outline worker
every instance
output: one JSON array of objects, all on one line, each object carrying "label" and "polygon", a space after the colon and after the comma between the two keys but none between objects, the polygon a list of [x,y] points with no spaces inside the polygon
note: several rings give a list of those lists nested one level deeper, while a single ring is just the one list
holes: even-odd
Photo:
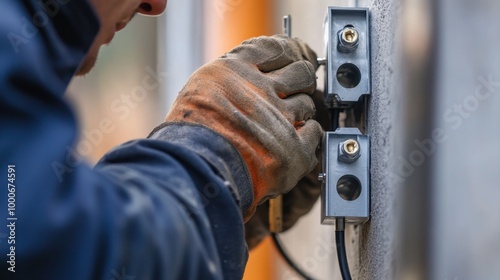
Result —
[{"label": "worker", "polygon": [[[245,237],[256,245],[267,233],[265,216],[253,214],[270,198],[285,193],[285,228],[291,227],[297,219],[311,208],[319,193],[318,182],[310,178],[318,167],[317,153],[323,131],[315,117],[315,107],[312,97],[316,87],[316,54],[300,40],[278,36],[253,38],[196,71],[182,89],[165,120],[147,138],[122,144],[109,152],[92,168],[76,160],[72,152],[78,135],[74,112],[62,97],[73,75],[84,75],[92,69],[100,47],[110,42],[116,32],[125,27],[135,14],[160,15],[166,7],[166,0],[26,0],[21,1],[2,1],[0,14],[0,115],[0,165],[2,184],[0,191],[0,247],[1,279],[241,279],[248,255]],[[248,222],[246,237],[244,224]]]}]

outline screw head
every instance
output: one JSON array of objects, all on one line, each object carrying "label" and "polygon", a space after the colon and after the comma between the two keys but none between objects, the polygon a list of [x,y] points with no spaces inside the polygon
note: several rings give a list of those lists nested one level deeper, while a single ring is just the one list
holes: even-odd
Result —
[{"label": "screw head", "polygon": [[357,49],[358,45],[359,38],[360,36],[358,32],[353,26],[349,25],[348,25],[338,32],[338,51],[347,53],[355,51]]},{"label": "screw head", "polygon": [[343,44],[348,46],[352,46],[356,44],[357,43],[359,38],[358,33],[353,27],[345,27],[341,32],[341,39]]},{"label": "screw head", "polygon": [[324,181],[326,178],[326,174],[324,173],[319,173],[318,176],[318,180],[320,181]]},{"label": "screw head", "polygon": [[339,160],[347,163],[351,163],[357,160],[360,156],[360,145],[356,139],[352,138],[339,143],[338,150],[339,148],[338,159]]},{"label": "screw head", "polygon": [[318,57],[317,60],[318,65],[326,65],[327,59],[324,57]]},{"label": "screw head", "polygon": [[350,156],[355,156],[359,151],[359,144],[356,140],[352,139],[347,139],[349,140],[344,141],[342,148],[344,153]]}]

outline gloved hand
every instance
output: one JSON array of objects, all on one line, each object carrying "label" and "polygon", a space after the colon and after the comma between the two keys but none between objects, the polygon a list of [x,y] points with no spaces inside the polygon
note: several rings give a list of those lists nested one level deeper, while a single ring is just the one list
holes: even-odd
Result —
[{"label": "gloved hand", "polygon": [[[315,168],[298,182],[297,186],[283,196],[283,231],[290,229],[298,220],[302,216],[309,212],[317,200],[321,192],[321,183],[317,178],[321,170],[322,155],[321,150],[317,149],[316,154],[318,159],[318,163]],[[269,229],[269,203],[267,202],[258,206],[255,214],[245,225],[245,235],[248,247],[251,249],[258,245],[262,240],[270,234]],[[331,130],[331,125],[329,120],[327,108],[324,103],[324,97],[322,92],[316,91],[312,96],[316,109],[316,114],[315,118],[321,125],[324,130]]]},{"label": "gloved hand", "polygon": [[191,77],[180,93],[166,118],[166,122],[185,122],[203,125],[218,133],[230,142],[242,156],[252,180],[254,200],[244,215],[245,222],[252,216],[257,205],[269,198],[290,191],[300,179],[309,173],[318,163],[315,153],[323,134],[322,128],[313,118],[315,114],[315,107],[310,95],[316,90],[316,71],[317,67],[316,56],[312,50],[299,40],[281,36],[253,38],[245,42],[220,58],[198,69]]}]

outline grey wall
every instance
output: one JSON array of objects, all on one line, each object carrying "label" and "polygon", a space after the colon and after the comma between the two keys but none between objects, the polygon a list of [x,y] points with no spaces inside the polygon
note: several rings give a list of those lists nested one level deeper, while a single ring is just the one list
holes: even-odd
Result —
[{"label": "grey wall", "polygon": [[[500,2],[495,0],[485,1],[461,1],[442,1],[439,6],[436,26],[437,50],[436,80],[435,84],[436,102],[434,122],[435,128],[442,128],[447,138],[437,146],[433,161],[435,165],[432,184],[435,190],[433,202],[434,216],[430,233],[432,246],[429,252],[437,266],[430,266],[432,279],[500,279],[500,273],[500,137],[500,18]],[[474,36],[484,34],[479,42]]]},{"label": "grey wall", "polygon": [[[497,0],[485,1],[444,1],[428,4],[423,14],[431,15],[429,26],[425,26],[418,41],[427,43],[418,48],[405,46],[405,61],[428,61],[422,64],[414,63],[407,76],[410,84],[413,77],[424,77],[418,80],[421,86],[407,87],[403,104],[410,112],[412,107],[421,109],[405,116],[403,126],[404,145],[403,154],[415,169],[401,185],[403,202],[411,201],[401,216],[401,224],[412,222],[411,230],[401,230],[399,275],[401,279],[499,279],[500,275],[500,216],[500,127],[497,122],[500,118],[500,21],[498,15],[500,4]],[[414,119],[423,120],[430,116],[426,123]],[[423,248],[417,252],[412,247]]]},{"label": "grey wall", "polygon": [[394,201],[395,195],[395,186],[393,178],[390,174],[394,145],[398,140],[393,130],[394,115],[396,104],[394,100],[398,94],[395,84],[398,78],[396,44],[395,46],[397,19],[398,1],[392,0],[388,1],[374,1],[371,5],[371,33],[372,97],[369,105],[368,126],[368,133],[371,139],[371,219],[366,225],[362,226],[359,238],[359,273],[357,279],[391,279],[394,247],[395,229]]}]

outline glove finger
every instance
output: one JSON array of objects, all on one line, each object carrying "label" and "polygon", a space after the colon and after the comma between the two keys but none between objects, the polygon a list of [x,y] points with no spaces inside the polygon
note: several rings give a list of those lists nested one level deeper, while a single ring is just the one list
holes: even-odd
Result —
[{"label": "glove finger", "polygon": [[290,64],[278,70],[266,74],[268,78],[274,81],[274,87],[280,98],[285,98],[297,93],[302,93],[313,94],[316,88],[316,78],[314,66],[309,61],[301,60]]},{"label": "glove finger", "polygon": [[[310,172],[314,169],[318,162],[316,155],[316,151],[320,143],[323,136],[324,132],[321,126],[317,121],[311,119],[306,121],[304,126],[298,128],[297,132],[302,141],[302,148],[305,153],[308,157],[306,162],[310,164],[306,174]],[[304,165],[306,164],[304,161]]]},{"label": "glove finger", "polygon": [[303,60],[309,61],[313,65],[313,69],[317,70],[319,66],[317,62],[317,56],[315,52],[306,44],[297,38],[292,38],[282,35],[276,35],[271,37],[275,39],[282,43],[283,49],[283,54],[267,60],[261,63],[257,64],[258,68],[263,72],[268,72],[276,70],[281,68],[293,62]]},{"label": "glove finger", "polygon": [[298,50],[298,51],[301,55],[303,60],[307,60],[308,61],[313,65],[315,70],[319,69],[319,65],[317,61],[317,56],[315,52],[305,43],[301,40],[297,38],[293,38],[295,39],[289,43],[293,46],[291,47]]},{"label": "glove finger", "polygon": [[[243,43],[226,54],[221,58],[233,58],[246,61],[252,64],[257,65],[260,70],[266,72],[281,68],[301,58],[296,54],[290,53],[285,46],[286,46],[286,42],[282,38],[262,36],[260,37],[252,38],[243,42]],[[264,65],[263,70],[259,67],[260,65]]]},{"label": "glove finger", "polygon": [[316,55],[308,46],[299,40],[279,35],[269,37],[264,36],[253,38],[245,41],[239,46],[235,48],[223,56],[221,58],[234,58],[247,61],[257,66],[260,71],[264,72],[268,72],[276,70],[296,61],[306,59],[313,63],[317,64]]},{"label": "glove finger", "polygon": [[283,113],[288,120],[297,128],[304,126],[307,120],[312,119],[315,115],[315,107],[314,103],[312,99],[309,95],[303,94],[297,94],[282,100],[285,105],[285,110],[283,110]]},{"label": "glove finger", "polygon": [[321,182],[316,178],[321,171],[321,165],[319,162],[312,171],[298,182],[296,187],[283,196],[283,229],[286,230],[292,227],[300,218],[311,210],[321,193]]}]

